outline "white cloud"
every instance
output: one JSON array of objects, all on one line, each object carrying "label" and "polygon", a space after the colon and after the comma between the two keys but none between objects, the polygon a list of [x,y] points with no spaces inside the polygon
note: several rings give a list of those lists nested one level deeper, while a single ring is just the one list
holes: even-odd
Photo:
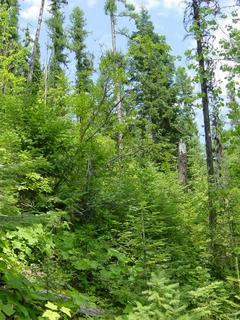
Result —
[{"label": "white cloud", "polygon": [[178,9],[182,7],[183,1],[184,0],[132,0],[128,1],[131,2],[135,7],[138,12],[142,7],[144,7],[149,10],[155,9],[161,7],[163,7],[167,9]]},{"label": "white cloud", "polygon": [[[23,9],[21,11],[21,16],[23,19],[33,21],[37,19],[39,14],[40,4],[41,6],[41,0],[25,0],[24,3]],[[88,7],[92,8],[96,6],[99,2],[99,0],[87,0],[87,3]],[[45,15],[45,17],[48,13],[49,6],[49,2],[50,1],[46,0],[44,13]],[[79,1],[72,1],[72,3],[70,1],[70,4],[79,5]]]},{"label": "white cloud", "polygon": [[[180,9],[182,2],[183,4],[183,0],[129,0],[129,2],[133,4],[138,12],[142,7],[144,7],[149,10],[158,9],[156,8],[163,7],[167,9]],[[23,19],[32,21],[37,19],[39,14],[40,4],[41,6],[41,0],[25,0],[25,4],[24,7],[21,12],[21,16]],[[99,0],[87,0],[86,2],[88,7],[93,8],[101,1]],[[47,12],[47,8],[49,5],[48,0],[46,1],[45,10],[45,15]],[[78,1],[73,0],[74,4]]]},{"label": "white cloud", "polygon": [[[37,19],[38,17],[41,4],[41,1],[39,0],[25,0],[26,7],[23,7],[25,8],[21,10],[21,17],[26,20],[30,20],[32,21]],[[45,11],[44,9],[45,15],[46,15],[49,4],[48,1],[46,1],[45,6]]]}]

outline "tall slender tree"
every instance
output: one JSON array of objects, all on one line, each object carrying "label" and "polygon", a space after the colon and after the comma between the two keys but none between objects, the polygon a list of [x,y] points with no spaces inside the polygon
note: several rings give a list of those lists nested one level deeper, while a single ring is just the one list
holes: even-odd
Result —
[{"label": "tall slender tree", "polygon": [[31,58],[29,68],[28,79],[29,83],[32,79],[37,56],[39,55],[40,46],[39,41],[41,28],[42,24],[44,9],[45,4],[45,0],[42,0],[41,3],[39,14],[38,21],[35,38],[34,41]]},{"label": "tall slender tree", "polygon": [[[26,66],[24,70],[24,75],[25,77],[28,81],[26,98],[31,100],[32,97],[35,97],[39,89],[43,74],[40,59],[40,46],[38,43],[34,55],[34,65],[32,65],[32,53],[33,55],[32,48],[33,40],[31,37],[29,28],[27,27],[23,44],[23,47],[26,51]],[[29,77],[29,66],[33,68],[31,72],[32,74],[30,80]]]},{"label": "tall slender tree", "polygon": [[193,80],[187,73],[185,68],[181,66],[176,69],[174,82],[174,86],[176,91],[177,101],[179,108],[180,115],[179,119],[180,123],[179,124],[179,129],[181,127],[182,137],[187,143],[193,138],[195,139],[197,135],[197,126],[195,122],[195,116],[194,105],[196,98],[196,94],[194,94],[194,89]]},{"label": "tall slender tree", "polygon": [[[176,155],[177,147],[181,134],[177,125],[179,113],[179,108],[177,104],[176,93],[174,86],[174,60],[170,53],[171,48],[166,42],[165,37],[158,35],[155,31],[147,10],[143,9],[135,19],[136,30],[131,36],[128,55],[129,59],[129,82],[132,88],[134,95],[133,101],[134,103],[133,107],[136,111],[143,137],[151,136],[153,143],[160,146],[166,150],[173,151]],[[159,150],[156,155],[159,159],[160,154]],[[163,154],[161,149],[161,156]]]},{"label": "tall slender tree", "polygon": [[[196,42],[196,59],[198,64],[197,69],[198,77],[201,90],[201,99],[203,112],[204,124],[205,138],[205,142],[207,161],[209,187],[211,190],[214,180],[214,168],[213,151],[212,134],[210,116],[210,92],[211,88],[210,81],[208,66],[208,58],[206,55],[206,51],[208,47],[207,41],[209,36],[207,28],[207,24],[205,19],[204,10],[204,6],[208,6],[212,0],[208,1],[204,0],[192,0],[187,4],[187,9],[185,15],[185,23],[187,26],[190,20],[190,28],[187,30],[193,34]],[[213,208],[212,202],[211,195],[209,195],[210,208],[209,215],[209,222],[211,230],[215,229],[217,220],[216,212]]]},{"label": "tall slender tree", "polygon": [[[106,0],[105,5],[105,13],[109,15],[110,17],[111,27],[112,45],[112,49],[113,55],[117,57],[117,53],[116,32],[116,22],[117,4],[117,0]],[[116,85],[117,99],[117,115],[119,124],[121,125],[123,121],[123,108],[121,92],[122,88],[120,81],[117,81]],[[121,131],[121,129],[118,134],[118,143],[119,149],[122,149],[122,143],[123,135]],[[116,67],[118,67],[118,59],[116,59]]]},{"label": "tall slender tree", "polygon": [[66,33],[64,30],[64,16],[62,10],[62,6],[68,3],[66,0],[51,0],[50,5],[50,12],[51,16],[47,22],[49,30],[49,34],[51,41],[50,47],[52,51],[50,64],[49,69],[49,74],[48,78],[50,87],[55,87],[57,83],[57,79],[64,73],[63,68],[67,63],[67,55],[65,51],[67,46],[67,40]]},{"label": "tall slender tree", "polygon": [[92,58],[86,50],[86,46],[85,41],[88,33],[85,29],[86,21],[85,23],[84,14],[80,7],[74,8],[70,17],[71,22],[70,35],[71,40],[71,44],[70,49],[74,52],[75,56],[76,64],[76,90],[79,94],[79,92],[84,92],[89,91],[90,86],[92,82],[90,78],[93,71],[93,67]]}]

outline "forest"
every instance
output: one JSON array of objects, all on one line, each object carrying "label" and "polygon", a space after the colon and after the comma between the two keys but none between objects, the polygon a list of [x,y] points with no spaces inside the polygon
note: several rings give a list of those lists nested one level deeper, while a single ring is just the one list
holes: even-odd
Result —
[{"label": "forest", "polygon": [[[102,10],[106,14],[111,38],[111,49],[103,51],[98,59],[88,46],[86,38],[91,37],[83,9],[76,5],[67,19],[65,11],[71,1],[63,0],[39,0],[39,12],[34,35],[27,26],[23,32],[19,25],[21,0],[0,0],[0,320],[114,319],[121,320],[240,320],[240,57],[240,0],[184,0],[184,20],[185,36],[191,39],[191,46],[181,59],[173,54],[165,35],[159,34],[146,7],[136,9],[130,0],[101,0]],[[40,39],[44,28],[50,41],[44,49]],[[126,51],[119,50],[120,34],[127,42]],[[225,35],[219,38],[219,29]],[[125,28],[119,27],[124,20]]]}]

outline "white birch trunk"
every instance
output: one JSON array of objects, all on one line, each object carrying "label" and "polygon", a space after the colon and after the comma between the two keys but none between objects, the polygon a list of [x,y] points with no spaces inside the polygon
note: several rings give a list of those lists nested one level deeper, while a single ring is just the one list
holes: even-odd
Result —
[{"label": "white birch trunk", "polygon": [[[118,123],[121,125],[123,121],[123,110],[121,92],[121,84],[119,81],[116,85],[117,93],[117,113]],[[117,52],[116,39],[116,23],[115,16],[112,12],[110,16],[111,21],[111,25],[112,43],[112,50],[114,54]],[[120,130],[118,134],[118,144],[120,151],[122,148],[122,142],[123,136],[121,130]]]},{"label": "white birch trunk", "polygon": [[181,140],[179,144],[179,179],[181,183],[185,185],[187,182],[187,150],[186,143]]},{"label": "white birch trunk", "polygon": [[30,64],[28,78],[28,82],[31,82],[32,80],[33,73],[36,59],[37,48],[39,44],[39,41],[41,28],[43,17],[45,2],[45,0],[42,0],[41,3],[41,5],[39,13],[38,21],[36,33],[34,43],[32,54]]}]

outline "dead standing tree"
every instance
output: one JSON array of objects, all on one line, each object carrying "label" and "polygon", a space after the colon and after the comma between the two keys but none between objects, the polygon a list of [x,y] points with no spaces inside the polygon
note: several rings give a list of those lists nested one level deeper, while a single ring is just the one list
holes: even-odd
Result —
[{"label": "dead standing tree", "polygon": [[[105,10],[106,14],[109,14],[111,23],[111,27],[112,45],[112,51],[114,56],[118,55],[117,54],[116,35],[116,13],[117,9],[116,0],[107,0],[105,4]],[[119,125],[123,124],[123,107],[122,102],[121,91],[122,87],[120,81],[117,81],[116,85],[117,105],[117,116]],[[123,147],[122,143],[123,135],[120,128],[118,135],[118,145],[120,151]],[[116,61],[116,67],[118,67],[118,63]]]},{"label": "dead standing tree", "polygon": [[204,121],[205,141],[206,155],[208,178],[208,183],[209,191],[208,195],[209,207],[209,223],[211,238],[211,247],[214,251],[215,235],[215,231],[217,223],[217,210],[214,208],[213,193],[215,182],[214,156],[212,136],[211,117],[210,110],[211,98],[213,94],[213,87],[212,85],[214,77],[214,72],[209,54],[212,48],[212,43],[213,30],[210,23],[208,24],[209,20],[217,15],[219,9],[218,0],[189,0],[186,7],[184,21],[187,32],[193,36],[196,42],[196,52],[194,57],[196,62],[197,62],[195,70],[197,74],[198,84],[200,85],[201,101]]},{"label": "dead standing tree", "polygon": [[44,8],[45,4],[45,0],[42,0],[39,12],[38,22],[34,42],[31,58],[30,62],[28,78],[28,82],[31,82],[32,80],[35,65],[37,50],[38,50],[40,34],[43,18]]},{"label": "dead standing tree", "polygon": [[184,185],[188,184],[187,183],[187,150],[186,143],[181,140],[179,143],[179,157],[178,161],[179,169],[179,181]]}]

